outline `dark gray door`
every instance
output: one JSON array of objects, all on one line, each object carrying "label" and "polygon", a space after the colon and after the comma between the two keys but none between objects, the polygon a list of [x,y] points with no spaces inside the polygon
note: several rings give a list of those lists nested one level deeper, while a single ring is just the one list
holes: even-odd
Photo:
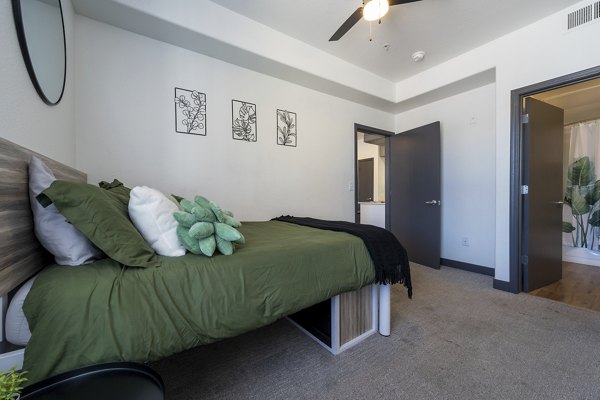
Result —
[{"label": "dark gray door", "polygon": [[440,264],[441,228],[441,161],[440,122],[430,124],[389,137],[389,178],[388,183],[389,191],[386,210],[386,219],[388,227],[405,247],[411,261],[434,268],[439,268]]},{"label": "dark gray door", "polygon": [[526,98],[525,105],[528,121],[524,126],[524,169],[523,184],[528,186],[528,194],[523,197],[523,248],[525,257],[523,257],[523,282],[525,291],[531,291],[561,279],[562,275],[562,228],[563,168],[563,110],[559,108],[531,98]]},{"label": "dark gray door", "polygon": [[367,159],[359,160],[358,165],[358,202],[364,202],[373,201],[374,191],[374,159],[372,158]]}]

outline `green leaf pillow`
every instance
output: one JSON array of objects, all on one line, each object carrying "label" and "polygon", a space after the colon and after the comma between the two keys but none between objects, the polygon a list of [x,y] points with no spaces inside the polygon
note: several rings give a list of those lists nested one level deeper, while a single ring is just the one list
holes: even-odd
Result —
[{"label": "green leaf pillow", "polygon": [[127,266],[142,267],[159,267],[159,261],[154,251],[148,245],[129,219],[127,205],[123,198],[124,193],[118,193],[88,184],[57,180],[37,197],[43,207],[53,203],[63,216],[109,257]]}]

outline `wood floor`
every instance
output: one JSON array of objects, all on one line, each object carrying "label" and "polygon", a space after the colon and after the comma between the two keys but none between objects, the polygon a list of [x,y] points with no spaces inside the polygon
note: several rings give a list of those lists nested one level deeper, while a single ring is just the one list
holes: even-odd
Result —
[{"label": "wood floor", "polygon": [[529,294],[562,302],[576,306],[593,310],[600,311],[600,267],[579,264],[567,262],[563,262],[563,278],[559,281],[544,287],[529,292]]}]

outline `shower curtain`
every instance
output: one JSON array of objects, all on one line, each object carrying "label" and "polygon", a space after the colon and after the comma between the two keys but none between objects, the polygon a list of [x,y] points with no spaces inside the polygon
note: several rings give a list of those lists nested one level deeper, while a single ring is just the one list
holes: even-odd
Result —
[{"label": "shower curtain", "polygon": [[565,205],[563,209],[563,245],[575,247],[584,247],[600,254],[600,119],[565,126],[565,157],[567,161],[564,165],[564,189]]}]

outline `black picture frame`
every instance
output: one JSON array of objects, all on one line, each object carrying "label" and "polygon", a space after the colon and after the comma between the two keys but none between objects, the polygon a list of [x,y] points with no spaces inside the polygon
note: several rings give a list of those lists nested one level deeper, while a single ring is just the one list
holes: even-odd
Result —
[{"label": "black picture frame", "polygon": [[244,101],[232,99],[232,137],[234,140],[238,140],[250,142],[257,142],[257,108],[256,104]]},{"label": "black picture frame", "polygon": [[297,147],[297,114],[293,112],[286,110],[277,109],[276,112],[277,144],[282,146],[291,147]]},{"label": "black picture frame", "polygon": [[175,104],[175,131],[179,133],[203,136],[207,136],[207,117],[206,113],[207,101],[207,97],[205,93],[199,91],[175,87],[175,94],[174,98]]}]

